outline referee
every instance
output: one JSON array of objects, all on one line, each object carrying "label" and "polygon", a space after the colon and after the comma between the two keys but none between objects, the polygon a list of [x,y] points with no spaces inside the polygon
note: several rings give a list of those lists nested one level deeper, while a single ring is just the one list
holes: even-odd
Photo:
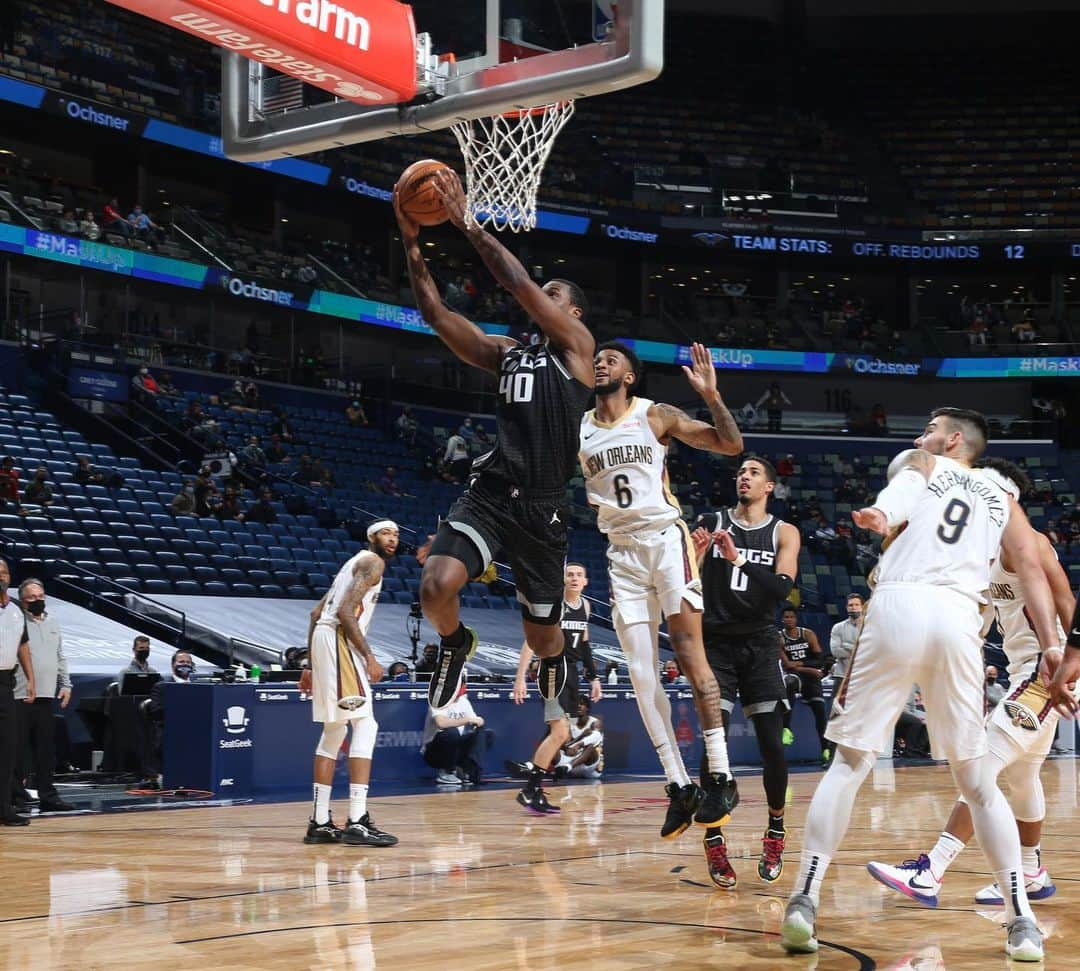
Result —
[{"label": "referee", "polygon": [[18,602],[9,598],[10,570],[6,561],[0,558],[0,826],[27,826],[30,821],[28,816],[17,814],[13,809],[11,798],[16,748],[16,705],[14,693],[16,663],[20,664],[27,679],[25,703],[32,703],[35,698],[35,681],[30,655],[28,634],[25,616]]}]

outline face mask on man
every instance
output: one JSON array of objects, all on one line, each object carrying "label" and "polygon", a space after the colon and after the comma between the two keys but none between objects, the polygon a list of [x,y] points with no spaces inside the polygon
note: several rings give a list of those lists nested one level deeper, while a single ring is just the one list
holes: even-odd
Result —
[{"label": "face mask on man", "polygon": [[33,616],[38,617],[44,614],[45,608],[45,600],[36,600],[28,603],[26,610]]},{"label": "face mask on man", "polygon": [[173,669],[175,676],[181,679],[186,680],[190,678],[193,672],[193,665],[184,663],[180,663],[175,665]]},{"label": "face mask on man", "polygon": [[149,648],[145,649],[139,649],[134,652],[135,659],[140,663],[144,663],[148,660],[150,653]]},{"label": "face mask on man", "polygon": [[848,609],[847,613],[850,620],[857,622],[861,619],[862,615],[861,610],[856,610]]}]

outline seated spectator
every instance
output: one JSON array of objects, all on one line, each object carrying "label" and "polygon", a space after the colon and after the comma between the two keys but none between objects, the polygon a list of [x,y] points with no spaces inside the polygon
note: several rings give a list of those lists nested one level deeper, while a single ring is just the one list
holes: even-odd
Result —
[{"label": "seated spectator", "polygon": [[457,433],[460,436],[468,443],[472,442],[474,438],[474,432],[471,418],[466,417],[463,422],[458,428]]},{"label": "seated spectator", "polygon": [[174,516],[179,515],[190,515],[194,514],[195,506],[195,500],[194,496],[195,488],[195,480],[187,480],[176,496],[174,496],[170,503],[169,510]]},{"label": "seated spectator", "polygon": [[310,486],[319,485],[321,481],[319,472],[310,453],[305,453],[302,454],[296,470],[291,477],[294,482]]},{"label": "seated spectator", "polygon": [[244,385],[242,381],[238,379],[218,394],[218,399],[221,405],[227,407],[235,409],[242,409],[245,403],[244,394]]},{"label": "seated spectator", "polygon": [[131,379],[131,385],[138,396],[146,396],[153,397],[159,393],[160,389],[156,380],[152,375],[148,367],[142,366],[138,371]]},{"label": "seated spectator", "polygon": [[417,674],[423,673],[430,674],[434,672],[436,667],[439,647],[434,643],[428,643],[424,645],[422,656],[417,662],[414,669]]},{"label": "seated spectator", "polygon": [[492,441],[483,425],[477,424],[475,428],[475,440],[478,444],[485,445],[489,445]]},{"label": "seated spectator", "polygon": [[556,778],[566,775],[575,778],[600,778],[604,767],[602,721],[591,713],[591,706],[588,698],[580,697],[578,703],[577,717],[570,722],[570,738],[564,745],[559,754],[559,760],[554,770]]},{"label": "seated spectator", "polygon": [[930,757],[930,744],[928,732],[925,724],[926,715],[919,686],[914,685],[904,710],[897,720],[894,731],[894,756],[921,758]]},{"label": "seated spectator", "polygon": [[22,511],[19,497],[19,473],[15,468],[13,456],[5,456],[0,463],[0,509],[10,503],[15,506],[17,511]]},{"label": "seated spectator", "polygon": [[245,521],[245,515],[240,504],[240,492],[233,486],[226,486],[219,502],[212,504],[211,511],[220,521],[232,520],[241,522]]},{"label": "seated spectator", "polygon": [[164,231],[152,221],[149,215],[145,212],[140,204],[136,204],[127,218],[128,223],[131,227],[133,234],[153,248],[159,244],[164,236]]},{"label": "seated spectator", "polygon": [[412,413],[411,407],[406,405],[403,409],[402,414],[395,420],[395,425],[397,437],[411,445],[415,444],[416,437],[418,428],[418,424]]},{"label": "seated spectator", "polygon": [[260,445],[259,436],[253,435],[248,438],[248,443],[239,451],[238,456],[242,463],[255,469],[263,469],[267,462],[267,457]]},{"label": "seated spectator", "polygon": [[778,478],[772,494],[773,499],[781,502],[785,502],[789,499],[791,492],[790,486],[788,485],[786,475]]},{"label": "seated spectator", "polygon": [[1012,335],[1017,342],[1034,342],[1038,336],[1035,328],[1033,316],[1028,316],[1032,313],[1028,310],[1025,314],[1022,320],[1012,326]]},{"label": "seated spectator", "polygon": [[122,474],[114,470],[110,473],[103,472],[91,464],[89,457],[80,455],[77,459],[77,465],[73,475],[74,481],[81,485],[101,485],[111,488],[120,488],[124,482]]},{"label": "seated spectator", "polygon": [[291,443],[295,440],[293,432],[289,424],[287,415],[284,410],[280,406],[272,411],[273,417],[270,428],[272,436],[277,435],[280,440]]},{"label": "seated spectator", "polygon": [[782,477],[793,476],[795,473],[794,454],[788,454],[779,458],[776,463],[776,472],[778,477]]},{"label": "seated spectator", "polygon": [[985,320],[982,316],[976,316],[972,321],[968,331],[969,345],[973,347],[977,345],[984,346],[987,344],[987,326]]},{"label": "seated spectator", "polygon": [[386,681],[403,683],[407,683],[412,681],[408,666],[404,661],[395,661],[389,667],[385,679]]},{"label": "seated spectator", "polygon": [[365,412],[359,400],[354,400],[345,408],[345,413],[348,423],[354,427],[368,427],[369,423]]},{"label": "seated spectator", "polygon": [[331,488],[335,485],[335,481],[333,473],[320,457],[316,457],[312,463],[312,470],[314,473],[316,482],[329,488]]},{"label": "seated spectator", "polygon": [[38,505],[46,509],[54,502],[54,494],[52,486],[48,481],[48,472],[45,466],[40,466],[36,469],[34,477],[27,485],[24,495],[24,502],[33,505]]},{"label": "seated spectator", "polygon": [[872,435],[878,435],[883,436],[888,435],[889,431],[887,415],[883,405],[879,403],[873,406],[870,415],[870,431]]},{"label": "seated spectator", "polygon": [[157,381],[159,393],[168,396],[179,396],[180,392],[175,386],[172,381],[171,372],[163,372],[161,376]]},{"label": "seated spectator", "polygon": [[213,510],[212,506],[217,506],[218,490],[217,485],[207,469],[201,469],[195,481],[193,489],[194,503],[194,515],[201,517],[212,515]]},{"label": "seated spectator", "polygon": [[404,495],[404,492],[395,480],[396,470],[393,466],[387,466],[379,483],[379,490],[387,495],[398,496]]},{"label": "seated spectator", "polygon": [[105,233],[115,233],[127,239],[133,238],[134,233],[134,226],[120,214],[118,198],[114,197],[103,207],[103,226]]},{"label": "seated spectator", "polygon": [[253,382],[249,381],[243,388],[242,394],[243,404],[247,409],[255,411],[259,410],[260,406],[260,394],[258,386]]},{"label": "seated spectator", "polygon": [[437,771],[436,783],[446,785],[478,784],[482,781],[482,765],[487,743],[483,718],[476,714],[468,697],[465,677],[463,677],[459,694],[450,704],[439,710],[429,707],[424,727],[421,753],[426,763]]},{"label": "seated spectator", "polygon": [[282,664],[283,670],[292,671],[299,671],[307,667],[307,652],[306,648],[293,646],[288,648],[283,652],[282,659]]},{"label": "seated spectator", "polygon": [[203,416],[201,422],[190,428],[189,434],[192,439],[203,446],[208,451],[215,451],[223,447],[224,443],[216,420]]},{"label": "seated spectator", "polygon": [[682,673],[676,660],[670,659],[663,664],[661,675],[661,679],[664,684],[686,684],[687,680]]},{"label": "seated spectator", "polygon": [[533,683],[537,681],[540,663],[539,657],[534,657],[530,662],[526,672],[526,680]]},{"label": "seated spectator", "polygon": [[269,488],[263,488],[260,493],[258,500],[252,503],[244,514],[244,521],[269,525],[277,522],[278,517],[273,505],[273,496]]},{"label": "seated spectator", "polygon": [[88,210],[84,212],[82,220],[79,223],[79,232],[87,239],[93,241],[98,241],[101,236],[101,229],[92,211]]},{"label": "seated spectator", "polygon": [[471,465],[471,461],[466,440],[459,432],[449,437],[443,457],[443,461],[456,481],[461,482],[467,478]]},{"label": "seated spectator", "polygon": [[166,694],[163,686],[167,683],[190,684],[195,671],[194,661],[190,652],[178,650],[173,653],[171,661],[171,675],[164,677],[152,687],[150,697],[141,703],[140,708],[148,726],[149,742],[142,772],[144,779],[143,788],[160,788],[160,780],[163,764],[163,749],[165,714],[165,700]]},{"label": "seated spectator", "polygon": [[69,235],[73,235],[79,232],[79,223],[75,218],[72,210],[69,209],[64,211],[59,223],[59,228],[61,232]]},{"label": "seated spectator", "polygon": [[283,464],[289,462],[289,458],[283,446],[280,434],[275,434],[271,436],[270,442],[265,451],[265,456],[268,463],[275,464]]}]

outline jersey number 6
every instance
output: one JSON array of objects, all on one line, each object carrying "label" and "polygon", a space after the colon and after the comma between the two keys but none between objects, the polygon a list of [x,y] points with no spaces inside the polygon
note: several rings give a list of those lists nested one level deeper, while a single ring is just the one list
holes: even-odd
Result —
[{"label": "jersey number 6", "polygon": [[618,507],[624,509],[632,505],[633,497],[632,492],[628,485],[629,481],[629,477],[624,474],[619,474],[613,477],[613,483],[616,500]]}]

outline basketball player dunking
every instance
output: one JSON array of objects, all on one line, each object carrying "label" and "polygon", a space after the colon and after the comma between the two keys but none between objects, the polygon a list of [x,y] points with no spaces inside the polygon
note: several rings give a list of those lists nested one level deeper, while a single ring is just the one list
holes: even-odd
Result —
[{"label": "basketball player dunking", "polygon": [[[693,537],[697,555],[701,557],[705,607],[704,628],[706,656],[722,690],[726,729],[738,694],[744,713],[752,722],[762,760],[768,819],[758,863],[759,878],[772,883],[782,874],[786,833],[784,819],[788,773],[783,747],[783,713],[788,701],[781,672],[780,638],[775,625],[776,610],[793,588],[801,542],[798,529],[767,512],[767,502],[776,482],[775,468],[765,459],[752,456],[745,458],[736,474],[737,507],[703,515]],[[704,839],[713,882],[724,889],[733,889],[737,881],[720,828],[709,830]]]},{"label": "basketball player dunking", "polygon": [[1062,658],[1051,593],[1043,570],[1035,534],[1019,506],[989,474],[971,467],[986,447],[987,425],[983,415],[960,408],[936,409],[914,449],[894,460],[895,474],[871,507],[853,512],[855,525],[883,534],[902,527],[881,554],[876,587],[854,655],[834,701],[828,736],[837,745],[831,765],[819,784],[808,811],[800,867],[781,929],[783,947],[792,953],[817,951],[816,916],[822,881],[848,827],[855,798],[902,709],[913,682],[921,686],[934,755],[948,759],[955,782],[970,809],[974,829],[1003,892],[1008,928],[1005,951],[1015,960],[1041,961],[1044,946],[1026,895],[1019,836],[1008,803],[997,787],[985,749],[981,608],[987,604],[992,562],[1004,554],[1023,587],[1029,616],[1042,652],[1052,652],[1054,667]]},{"label": "basketball player dunking", "polygon": [[[691,386],[709,407],[714,424],[695,420],[676,407],[632,395],[643,370],[631,348],[616,342],[601,345],[595,357],[596,407],[581,420],[579,457],[589,502],[598,512],[598,527],[609,539],[608,559],[613,623],[628,665],[642,719],[659,756],[666,777],[669,806],[660,836],[672,839],[694,822],[707,827],[726,822],[739,797],[728,764],[720,690],[705,658],[702,636],[702,593],[692,543],[678,503],[667,486],[666,449],[672,439],[706,450],[734,456],[742,450],[741,434],[717,390],[716,375],[709,351],[698,343],[691,348],[693,366],[682,368]],[[709,770],[701,772],[701,789],[691,782],[680,753],[672,724],[669,698],[659,681],[658,631],[662,618],[666,618],[673,649],[692,690],[708,756]]]},{"label": "basketball player dunking", "polygon": [[[300,691],[311,694],[313,719],[324,724],[314,759],[314,809],[304,840],[305,844],[342,842],[355,845],[392,846],[399,840],[375,827],[366,808],[373,752],[378,726],[373,713],[370,685],[382,679],[383,671],[366,639],[381,588],[385,561],[393,558],[399,543],[399,529],[392,520],[372,522],[367,531],[369,548],[356,554],[341,567],[330,588],[311,613],[311,622],[308,634],[310,668],[301,674]],[[350,726],[352,730],[349,748],[350,806],[346,829],[340,830],[332,821],[329,805],[337,757]]]},{"label": "basketball player dunking", "polygon": [[431,706],[440,709],[456,696],[463,668],[476,649],[478,636],[460,621],[460,591],[471,577],[480,576],[502,549],[512,568],[527,642],[541,660],[538,688],[545,699],[556,699],[565,684],[564,640],[560,626],[567,535],[562,510],[566,485],[573,471],[579,423],[593,386],[592,357],[596,342],[583,322],[588,304],[579,286],[565,280],[551,280],[541,289],[513,255],[477,224],[466,225],[464,192],[456,175],[446,169],[434,178],[452,223],[464,232],[498,282],[512,295],[545,336],[543,342],[526,348],[511,338],[490,335],[444,305],[421,252],[418,227],[402,212],[395,194],[394,201],[413,291],[423,318],[460,360],[497,377],[495,446],[475,461],[469,484],[440,527],[422,570],[420,598],[425,616],[441,637],[439,657],[428,689]]},{"label": "basketball player dunking", "polygon": [[[591,701],[598,701],[602,694],[602,687],[593,659],[588,633],[590,611],[588,602],[582,594],[588,582],[586,569],[581,563],[567,563],[560,626],[563,633],[567,674],[565,686],[557,698],[544,700],[543,714],[549,730],[536,749],[531,760],[521,763],[506,761],[505,766],[512,776],[526,779],[526,783],[516,798],[518,803],[534,814],[557,814],[560,810],[549,802],[541,786],[543,775],[554,771],[560,760],[560,752],[571,737],[570,719],[578,713],[579,680],[578,661],[582,662],[591,685]],[[522,645],[512,695],[515,704],[523,703],[527,695],[525,675],[533,656],[527,641]]]},{"label": "basketball player dunking", "polygon": [[[1010,692],[994,710],[987,724],[988,759],[994,777],[1004,777],[1009,787],[1009,799],[1019,830],[1026,892],[1030,901],[1052,897],[1056,889],[1041,861],[1040,841],[1046,805],[1039,772],[1054,740],[1059,720],[1040,677],[1040,645],[1028,618],[1025,588],[1006,553],[1001,554],[992,568],[990,589],[1004,650],[1009,660]],[[970,810],[962,798],[955,805],[944,830],[932,850],[896,867],[871,861],[867,869],[881,883],[927,906],[936,907],[945,872],[974,835]],[[1057,636],[1063,642],[1075,601],[1069,581],[1047,536],[1036,534],[1044,574],[1051,589],[1059,621]],[[990,475],[999,473],[1001,486],[1017,501],[1032,485],[1023,471],[1007,460],[989,458],[979,464]],[[984,905],[1003,905],[1001,889],[995,882],[976,893],[974,902]]]}]

